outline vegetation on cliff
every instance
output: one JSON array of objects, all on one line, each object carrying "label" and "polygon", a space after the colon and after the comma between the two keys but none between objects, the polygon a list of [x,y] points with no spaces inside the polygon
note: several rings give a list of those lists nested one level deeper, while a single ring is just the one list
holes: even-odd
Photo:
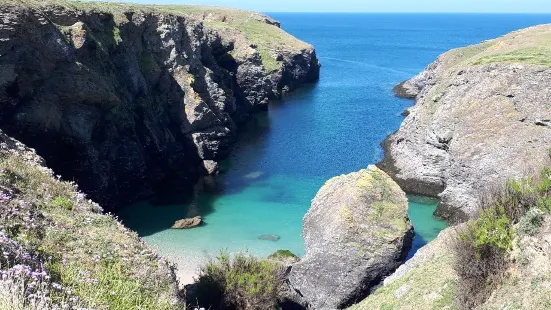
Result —
[{"label": "vegetation on cliff", "polygon": [[[243,36],[244,41],[248,41],[258,49],[264,66],[269,73],[278,70],[284,65],[283,58],[279,54],[290,49],[299,52],[305,49],[311,49],[312,46],[295,38],[280,28],[278,22],[263,14],[244,10],[211,6],[187,5],[155,5],[124,3],[114,3],[94,1],[50,0],[8,0],[14,2],[39,8],[56,5],[89,13],[94,12],[108,13],[113,15],[115,22],[122,22],[126,20],[128,12],[143,12],[149,14],[159,13],[180,16],[192,16],[202,21],[210,28],[223,32],[235,38]],[[121,41],[120,34],[115,26],[112,33],[116,43]],[[232,54],[242,56],[238,54],[251,51],[236,51]],[[238,46],[247,42],[238,42]]]},{"label": "vegetation on cliff", "polygon": [[280,263],[270,260],[259,259],[246,253],[238,253],[232,257],[226,252],[221,252],[217,257],[206,264],[201,270],[198,278],[191,291],[188,301],[193,305],[209,309],[252,310],[277,309],[285,288],[284,276],[285,270]]},{"label": "vegetation on cliff", "polygon": [[398,269],[396,273],[387,279],[382,287],[352,309],[544,309],[551,307],[551,239],[551,168],[544,168],[540,173],[531,177],[510,181],[498,189],[491,189],[481,203],[481,212],[479,217],[459,226],[447,229],[434,241],[418,252],[414,258]]},{"label": "vegetation on cliff", "polygon": [[389,137],[384,144],[386,149],[385,159],[381,165],[406,191],[423,195],[437,196],[441,199],[437,211],[437,215],[456,222],[463,221],[476,216],[479,211],[481,190],[492,184],[504,184],[508,179],[521,177],[528,171],[537,171],[546,165],[546,155],[551,144],[551,105],[551,69],[548,62],[551,55],[551,25],[542,25],[516,31],[498,38],[470,46],[452,50],[443,54],[420,74],[399,86],[398,92],[402,95],[416,98],[416,104],[408,110],[409,114],[397,132]]},{"label": "vegetation on cliff", "polygon": [[61,181],[53,175],[51,170],[43,166],[43,161],[30,149],[0,133],[0,310],[37,309],[74,309],[78,308],[103,309],[172,309],[178,305],[177,289],[173,272],[169,264],[138,239],[137,235],[124,227],[113,216],[102,214],[101,208],[78,191],[75,184]]},{"label": "vegetation on cliff", "polygon": [[248,119],[253,112],[267,108],[269,100],[278,98],[307,82],[318,80],[320,67],[313,47],[284,32],[276,21],[262,14],[246,11],[213,7],[142,5],[124,3],[54,0],[8,0],[0,2],[0,18],[3,22],[0,67],[0,128],[9,135],[36,149],[38,154],[46,159],[50,168],[67,179],[76,181],[82,190],[108,210],[149,195],[157,189],[173,185],[189,190],[199,176],[218,172],[217,162],[229,154],[237,134],[238,125]]}]

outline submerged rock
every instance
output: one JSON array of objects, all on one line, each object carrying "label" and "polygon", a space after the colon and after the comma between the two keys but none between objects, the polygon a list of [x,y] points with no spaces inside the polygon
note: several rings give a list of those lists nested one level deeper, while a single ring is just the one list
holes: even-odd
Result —
[{"label": "submerged rock", "polygon": [[398,131],[384,141],[385,159],[379,166],[393,177],[405,191],[423,195],[438,196],[442,199],[436,212],[439,216],[456,221],[464,220],[477,214],[478,199],[494,184],[501,185],[508,179],[521,177],[528,171],[537,171],[545,165],[551,145],[551,129],[549,120],[551,115],[551,70],[546,53],[532,55],[527,51],[540,50],[545,51],[544,40],[551,32],[551,25],[543,25],[513,32],[501,38],[475,45],[450,51],[442,55],[422,73],[397,87],[396,92],[404,97],[416,97],[416,105],[408,109],[409,113]]},{"label": "submerged rock", "polygon": [[338,309],[343,308],[366,296],[372,287],[378,284],[382,278],[394,271],[404,260],[411,245],[413,234],[413,229],[407,214],[408,202],[405,194],[395,182],[385,173],[374,166],[367,169],[331,179],[320,189],[304,219],[303,234],[306,244],[306,254],[302,260],[293,266],[289,278],[292,289],[300,294],[313,309]]},{"label": "submerged rock", "polygon": [[199,216],[197,216],[193,218],[188,218],[176,221],[171,228],[174,229],[187,229],[192,228],[198,226],[202,223],[202,218]]},{"label": "submerged rock", "polygon": [[271,234],[267,235],[262,235],[258,237],[258,239],[263,240],[269,241],[276,242],[280,239],[280,236],[274,234]]}]

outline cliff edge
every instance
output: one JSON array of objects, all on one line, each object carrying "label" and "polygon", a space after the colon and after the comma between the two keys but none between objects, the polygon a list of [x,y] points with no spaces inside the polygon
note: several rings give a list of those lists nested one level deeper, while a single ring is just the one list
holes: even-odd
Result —
[{"label": "cliff edge", "polygon": [[408,109],[409,113],[399,130],[384,141],[385,159],[378,165],[393,177],[406,192],[440,197],[441,201],[437,210],[437,215],[456,221],[464,220],[477,214],[477,200],[494,185],[503,184],[508,178],[518,178],[543,167],[551,144],[551,64],[551,25],[542,25],[513,32],[500,38],[463,48],[452,50],[442,55],[422,73],[398,86],[396,90],[398,95],[416,98],[416,105]]},{"label": "cliff edge", "polygon": [[189,188],[198,176],[216,172],[218,160],[227,155],[235,138],[237,126],[256,110],[267,108],[268,100],[279,98],[304,83],[317,81],[320,67],[313,47],[289,35],[279,28],[279,23],[264,15],[247,11],[209,7],[181,6],[156,6],[93,2],[74,2],[62,0],[6,0],[0,6],[0,129],[36,149],[54,171],[69,180],[75,180],[84,191],[108,209],[144,196],[169,184],[178,184]]}]

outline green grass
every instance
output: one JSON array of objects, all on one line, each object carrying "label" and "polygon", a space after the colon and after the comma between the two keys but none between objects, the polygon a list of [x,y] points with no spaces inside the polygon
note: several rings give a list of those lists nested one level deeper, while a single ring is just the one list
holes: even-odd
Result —
[{"label": "green grass", "polygon": [[64,208],[68,210],[72,210],[74,206],[74,203],[70,200],[68,198],[62,197],[56,197],[51,203],[50,205],[53,207],[60,207]]},{"label": "green grass", "polygon": [[[53,177],[50,170],[41,166],[36,156],[28,150],[15,152],[4,149],[0,145],[0,192],[9,193],[9,199],[1,201],[0,218],[0,228],[7,232],[10,237],[25,246],[31,254],[46,258],[45,265],[54,280],[71,291],[71,295],[79,298],[81,306],[98,309],[182,309],[175,306],[175,284],[169,265],[138,239],[137,235],[124,227],[112,216],[102,214],[98,205],[86,199],[83,194],[79,193],[73,183],[61,181]],[[67,294],[53,296],[58,299],[68,298]],[[9,141],[0,131],[0,141]]]},{"label": "green grass", "polygon": [[85,266],[79,263],[70,263],[64,264],[57,262],[49,268],[60,275],[60,282],[71,288],[75,295],[86,297],[82,302],[83,306],[93,309],[123,310],[132,309],[154,310],[173,309],[172,305],[167,302],[163,303],[159,303],[155,291],[151,291],[140,281],[133,279],[132,274],[130,274],[126,265],[121,260],[97,262],[91,270],[89,265]]},{"label": "green grass", "polygon": [[547,47],[543,48],[528,48],[520,49],[515,51],[502,54],[496,54],[482,57],[473,63],[479,65],[483,64],[496,63],[500,63],[504,62],[511,63],[524,63],[544,66],[551,67],[551,47]]},{"label": "green grass", "polygon": [[[228,30],[239,30],[246,42],[237,41],[241,49],[245,49],[251,45],[256,45],[266,71],[271,72],[281,69],[283,63],[276,60],[275,56],[278,52],[288,50],[298,52],[311,46],[295,38],[276,26],[265,23],[261,14],[243,10],[216,7],[185,5],[141,5],[126,3],[87,1],[47,0],[43,1],[33,0],[7,0],[12,2],[40,8],[47,5],[62,5],[71,9],[89,12],[104,12],[112,15],[115,22],[114,28],[104,32],[94,32],[93,34],[102,49],[106,49],[113,45],[118,45],[122,40],[117,24],[127,22],[126,12],[141,12],[145,14],[158,13],[166,13],[178,16],[194,15],[200,18],[206,13],[215,14],[217,18],[207,19],[203,22],[206,26],[220,31]],[[229,31],[228,35],[234,36],[235,31]]]},{"label": "green grass", "polygon": [[461,68],[468,65],[481,65],[493,63],[515,63],[535,65],[551,67],[551,26],[546,25],[509,33],[502,37],[478,44],[452,50],[442,55],[439,59],[443,65],[446,71]]},{"label": "green grass", "polygon": [[378,289],[363,301],[349,308],[353,310],[412,309],[440,310],[441,309],[460,309],[458,304],[454,301],[454,293],[457,283],[457,277],[454,272],[452,267],[454,258],[453,254],[447,246],[448,235],[446,238],[440,238],[430,245],[430,254],[425,256],[420,265],[412,269],[403,276]]}]

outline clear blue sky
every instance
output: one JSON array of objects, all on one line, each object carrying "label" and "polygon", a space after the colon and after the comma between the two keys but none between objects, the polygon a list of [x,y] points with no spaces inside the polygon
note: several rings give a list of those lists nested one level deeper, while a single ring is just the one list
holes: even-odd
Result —
[{"label": "clear blue sky", "polygon": [[551,13],[551,0],[130,0],[117,0],[121,1],[155,4],[202,4],[233,7],[265,12],[447,12],[508,13]]}]

